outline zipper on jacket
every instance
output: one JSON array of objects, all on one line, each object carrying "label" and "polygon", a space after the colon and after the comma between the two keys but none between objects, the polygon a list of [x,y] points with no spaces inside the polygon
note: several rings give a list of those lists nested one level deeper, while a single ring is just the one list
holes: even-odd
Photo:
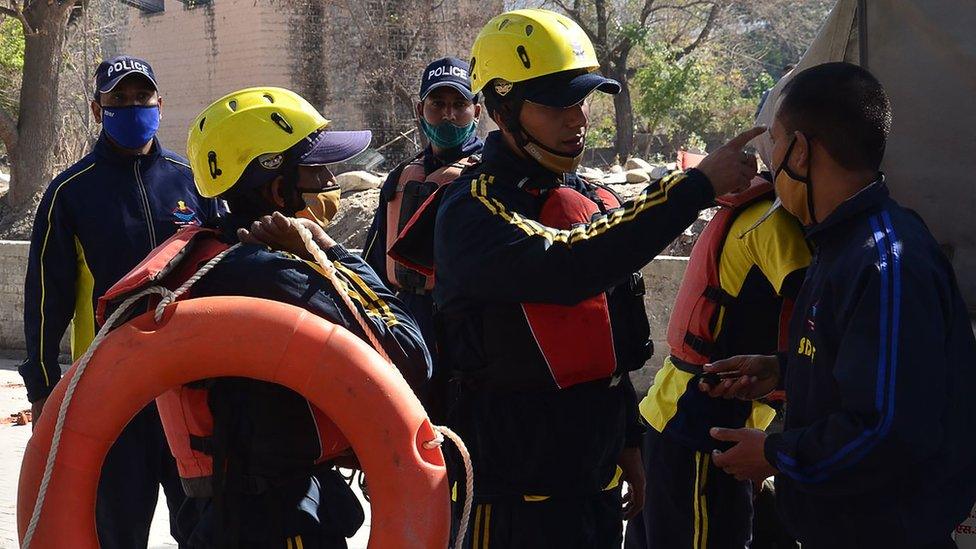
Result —
[{"label": "zipper on jacket", "polygon": [[146,214],[147,227],[149,232],[150,250],[155,249],[157,245],[156,238],[150,205],[145,187],[141,178],[140,170],[141,160],[137,159],[134,164],[134,171],[137,184],[142,199]]}]

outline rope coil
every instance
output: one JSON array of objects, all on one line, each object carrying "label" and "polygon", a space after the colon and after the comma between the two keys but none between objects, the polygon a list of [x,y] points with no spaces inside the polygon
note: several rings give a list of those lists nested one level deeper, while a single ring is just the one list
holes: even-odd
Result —
[{"label": "rope coil", "polygon": [[[175,291],[171,291],[161,286],[152,286],[128,298],[110,315],[78,362],[77,367],[69,381],[64,397],[60,405],[51,444],[31,518],[25,533],[22,548],[29,549],[40,518],[60,444],[68,409],[76,388],[92,357],[104,339],[123,315],[137,302],[148,295],[157,294],[163,296],[154,311],[154,319],[158,323],[161,319],[166,307],[177,300],[229,253],[239,247],[242,243],[237,243],[213,257]],[[301,237],[306,248],[320,267],[362,329],[372,346],[388,364],[393,365],[371,326],[364,318],[348,294],[347,287],[339,278],[335,267],[315,241],[310,231],[300,224],[288,221]],[[422,444],[426,449],[440,448],[446,436],[456,445],[464,463],[466,479],[465,499],[455,549],[461,549],[466,533],[473,501],[473,469],[470,456],[461,438],[447,427],[434,426],[436,437]],[[394,366],[393,370],[403,379],[402,374]]]}]

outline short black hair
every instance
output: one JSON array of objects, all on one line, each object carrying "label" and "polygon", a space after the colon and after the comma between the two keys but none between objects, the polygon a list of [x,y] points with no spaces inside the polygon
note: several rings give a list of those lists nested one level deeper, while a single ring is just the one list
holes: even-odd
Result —
[{"label": "short black hair", "polygon": [[882,85],[869,71],[857,65],[843,62],[832,62],[809,68],[797,74],[782,90],[782,97],[777,116],[789,134],[799,131],[822,144],[838,164],[850,170],[877,170],[881,164],[891,123],[890,103]]}]

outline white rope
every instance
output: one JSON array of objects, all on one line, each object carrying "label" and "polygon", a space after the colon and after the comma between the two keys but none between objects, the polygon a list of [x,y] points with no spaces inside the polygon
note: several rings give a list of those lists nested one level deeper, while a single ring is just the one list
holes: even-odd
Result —
[{"label": "white rope", "polygon": [[185,293],[192,286],[219,263],[227,254],[241,246],[240,241],[216,255],[206,263],[192,276],[174,291],[165,295],[156,307],[154,317],[156,322],[159,322],[166,306],[175,301]]},{"label": "white rope", "polygon": [[[358,322],[365,333],[374,349],[392,366],[392,362],[379,342],[371,325],[367,323],[345,290],[346,286],[340,282],[334,266],[321,249],[308,229],[300,224],[289,221],[298,231],[306,248],[324,272]],[[473,468],[470,455],[461,437],[445,426],[433,426],[435,430],[435,439],[423,443],[424,448],[431,449],[441,447],[446,435],[454,443],[461,455],[465,470],[465,498],[455,548],[460,549],[466,536],[473,500]],[[393,371],[397,373],[406,382],[398,368],[393,367]]]},{"label": "white rope", "polygon": [[454,549],[461,549],[467,533],[467,529],[473,504],[473,492],[474,488],[473,475],[473,468],[470,455],[461,437],[446,426],[434,426],[436,436],[433,440],[423,443],[424,448],[431,449],[442,446],[445,436],[454,443],[461,456],[465,472],[465,495],[458,532],[458,536],[455,542]]},{"label": "white rope", "polygon": [[94,338],[87,350],[79,360],[76,368],[69,382],[59,409],[50,449],[31,518],[24,537],[22,549],[29,549],[35,531],[42,511],[47,491],[53,472],[68,408],[73,397],[74,392],[94,353],[120,317],[127,312],[130,307],[140,299],[151,294],[159,294],[165,296],[171,293],[168,289],[158,286],[152,286],[127,299],[113,312]]},{"label": "white rope", "polygon": [[339,280],[336,269],[323,250],[319,247],[310,231],[300,224],[289,221],[292,226],[297,229],[306,248],[324,272],[327,278],[339,294],[367,337],[371,345],[382,357],[388,363],[392,364],[392,362],[377,338],[373,328],[366,321],[355,305],[345,289],[345,284]]}]

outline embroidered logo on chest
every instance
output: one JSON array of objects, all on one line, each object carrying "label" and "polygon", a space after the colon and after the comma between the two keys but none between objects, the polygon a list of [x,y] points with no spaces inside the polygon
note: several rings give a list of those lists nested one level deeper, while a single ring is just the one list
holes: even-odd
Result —
[{"label": "embroidered logo on chest", "polygon": [[191,225],[200,225],[201,223],[195,211],[188,206],[184,201],[180,200],[176,208],[172,212],[175,218],[175,224],[180,226]]}]

